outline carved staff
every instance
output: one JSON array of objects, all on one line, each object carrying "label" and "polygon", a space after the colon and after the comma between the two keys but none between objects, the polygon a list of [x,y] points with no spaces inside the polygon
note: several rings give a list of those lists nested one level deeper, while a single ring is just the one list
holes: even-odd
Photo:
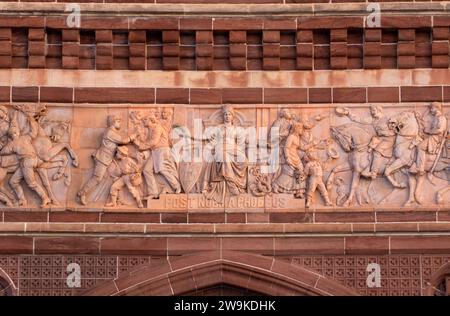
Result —
[{"label": "carved staff", "polygon": [[447,131],[444,131],[443,136],[443,138],[439,147],[439,149],[435,160],[432,167],[428,173],[427,176],[428,180],[434,185],[435,185],[434,178],[434,174],[433,174],[441,155],[444,145],[446,141],[447,133]]}]

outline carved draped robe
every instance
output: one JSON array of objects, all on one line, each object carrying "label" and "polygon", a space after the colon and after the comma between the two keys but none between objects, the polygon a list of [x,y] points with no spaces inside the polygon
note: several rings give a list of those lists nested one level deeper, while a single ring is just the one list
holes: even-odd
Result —
[{"label": "carved draped robe", "polygon": [[226,194],[237,195],[246,191],[247,181],[247,169],[248,165],[243,144],[239,142],[238,130],[232,125],[221,124],[217,127],[214,138],[212,152],[214,161],[207,164],[204,175],[204,188],[209,188],[205,196],[209,199],[213,199],[219,203],[223,203],[225,199]]}]

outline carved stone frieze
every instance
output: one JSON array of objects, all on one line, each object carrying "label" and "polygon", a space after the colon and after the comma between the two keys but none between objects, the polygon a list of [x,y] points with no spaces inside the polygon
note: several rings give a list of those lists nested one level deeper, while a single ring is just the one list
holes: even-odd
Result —
[{"label": "carved stone frieze", "polygon": [[406,106],[393,104],[311,108],[295,106],[280,107],[236,106],[224,105],[220,107],[106,107],[97,109],[85,107],[49,107],[39,104],[6,104],[0,107],[0,202],[9,207],[47,207],[104,208],[112,211],[116,208],[146,211],[172,209],[180,210],[199,209],[288,209],[357,207],[364,204],[369,207],[434,205],[448,202],[449,180],[449,161],[448,121],[445,107],[439,103]]}]

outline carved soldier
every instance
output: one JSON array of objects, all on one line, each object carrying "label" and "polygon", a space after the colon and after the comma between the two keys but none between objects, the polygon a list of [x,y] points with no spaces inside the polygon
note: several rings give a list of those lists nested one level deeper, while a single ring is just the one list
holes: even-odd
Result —
[{"label": "carved soldier", "polygon": [[304,173],[307,178],[307,185],[306,200],[305,207],[309,208],[313,202],[313,195],[317,188],[318,189],[328,207],[333,205],[330,199],[325,185],[323,181],[323,169],[322,164],[318,156],[316,151],[311,150],[306,153],[305,159],[306,163],[304,169]]},{"label": "carved soldier", "polygon": [[89,179],[78,193],[78,195],[81,204],[86,205],[87,203],[85,195],[95,188],[103,179],[107,171],[108,166],[112,163],[116,150],[119,145],[124,145],[129,143],[135,139],[136,135],[129,136],[124,136],[120,134],[121,125],[122,121],[120,117],[116,115],[110,115],[107,119],[108,128],[103,135],[101,145],[94,154],[94,158],[95,164],[93,176]]},{"label": "carved soldier", "polygon": [[51,202],[46,192],[36,180],[35,175],[35,168],[37,168],[40,161],[33,146],[29,135],[21,135],[17,126],[11,125],[9,132],[12,140],[1,149],[0,155],[8,155],[15,154],[19,161],[19,167],[12,176],[9,182],[17,196],[19,205],[21,206],[27,204],[24,194],[23,189],[20,184],[21,180],[24,179],[30,189],[34,190],[41,199],[41,207],[44,207]]},{"label": "carved soldier", "polygon": [[[430,110],[431,119],[425,127],[423,131],[425,135],[424,139],[420,143],[417,148],[417,160],[416,158],[417,173],[421,175],[425,174],[425,167],[427,160],[427,154],[439,156],[442,149],[443,141],[444,143],[447,130],[447,121],[446,117],[442,113],[442,107],[441,103],[433,102],[430,106]],[[436,157],[437,160],[440,157]]]},{"label": "carved soldier", "polygon": [[160,119],[161,124],[167,132],[169,136],[172,128],[173,118],[173,109],[171,108],[163,108],[161,111],[161,121]]},{"label": "carved soldier", "polygon": [[382,106],[376,105],[370,105],[370,111],[371,117],[359,117],[349,111],[347,113],[350,119],[355,122],[366,125],[372,125],[377,136],[373,136],[369,144],[368,152],[372,152],[372,160],[368,167],[361,172],[362,175],[366,177],[376,178],[385,162],[392,157],[395,140],[395,132],[389,125],[389,118],[384,115]]},{"label": "carved soldier", "polygon": [[137,154],[138,161],[135,161],[133,158],[129,157],[129,152],[127,146],[118,146],[116,154],[117,163],[120,173],[112,185],[110,189],[110,197],[111,201],[105,205],[108,207],[116,207],[117,203],[118,197],[122,188],[126,186],[131,194],[137,202],[139,208],[143,208],[143,205],[140,192],[139,187],[142,181],[140,167],[142,165],[142,161],[141,154]]}]

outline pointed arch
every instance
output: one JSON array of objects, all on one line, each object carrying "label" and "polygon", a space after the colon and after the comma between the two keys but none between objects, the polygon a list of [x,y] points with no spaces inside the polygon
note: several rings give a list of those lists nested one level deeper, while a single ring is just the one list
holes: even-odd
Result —
[{"label": "pointed arch", "polygon": [[0,269],[0,296],[13,296],[17,295],[17,288],[12,280],[8,274],[1,268]]},{"label": "pointed arch", "polygon": [[[436,271],[435,271],[431,277],[429,282],[427,283],[423,293],[427,296],[433,296],[435,293],[437,288],[441,282],[445,281],[446,277],[450,277],[450,262],[448,262],[443,265]],[[447,293],[449,293],[449,289],[447,289]]]},{"label": "pointed arch", "polygon": [[233,251],[212,251],[161,260],[158,264],[151,264],[139,267],[114,280],[109,281],[89,290],[83,294],[88,295],[181,295],[185,293],[189,293],[219,285],[228,285],[267,295],[322,295],[326,296],[339,295],[359,295],[356,291],[341,284],[334,280],[326,278],[318,273],[277,258]]}]

